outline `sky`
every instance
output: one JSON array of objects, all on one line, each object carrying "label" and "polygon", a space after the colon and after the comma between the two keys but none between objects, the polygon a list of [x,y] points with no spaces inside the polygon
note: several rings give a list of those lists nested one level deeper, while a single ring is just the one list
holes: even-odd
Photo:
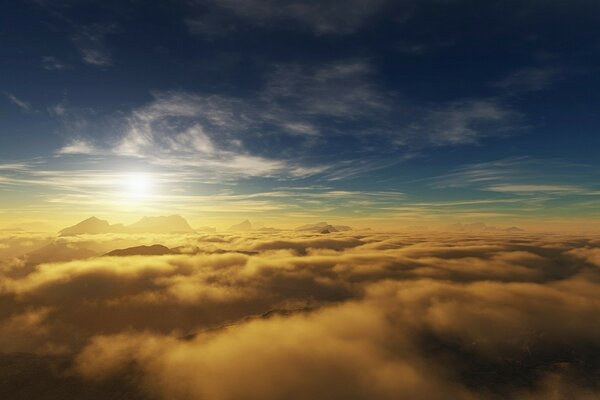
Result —
[{"label": "sky", "polygon": [[0,225],[33,220],[65,225],[94,215],[116,222],[132,222],[145,215],[183,214],[194,226],[224,226],[247,218],[279,227],[321,220],[363,226],[394,228],[481,222],[501,226],[519,225],[533,229],[600,229],[600,144],[598,108],[600,101],[600,2],[590,1],[331,0],[313,1],[286,0],[74,1],[31,0],[6,4],[0,16]]}]

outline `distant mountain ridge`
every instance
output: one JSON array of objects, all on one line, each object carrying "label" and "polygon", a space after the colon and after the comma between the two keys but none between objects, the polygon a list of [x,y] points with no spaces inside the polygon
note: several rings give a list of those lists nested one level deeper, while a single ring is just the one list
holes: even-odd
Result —
[{"label": "distant mountain ridge", "polygon": [[129,230],[135,233],[165,233],[165,229],[167,229],[169,233],[175,233],[192,232],[194,231],[185,219],[178,215],[172,215],[170,216],[144,217],[139,221],[125,228]]},{"label": "distant mountain ridge", "polygon": [[250,221],[246,219],[242,222],[234,225],[229,228],[230,231],[249,231],[253,229],[253,227]]},{"label": "distant mountain ridge", "polygon": [[240,223],[233,225],[227,229],[230,231],[244,232],[252,231],[266,233],[273,233],[278,232],[281,230],[276,228],[264,226],[264,224],[260,222],[252,223],[246,219]]},{"label": "distant mountain ridge", "polygon": [[302,232],[323,233],[329,233],[336,232],[351,231],[353,227],[342,225],[332,225],[325,222],[321,222],[314,224],[310,224],[299,226],[294,230]]},{"label": "distant mountain ridge", "polygon": [[521,232],[525,231],[521,228],[514,226],[506,228],[499,228],[495,226],[491,226],[484,223],[471,223],[469,224],[457,223],[450,226],[450,230],[465,231],[470,231],[474,232],[479,231],[497,231],[514,232],[512,233]]},{"label": "distant mountain ridge", "polygon": [[144,217],[139,221],[133,224],[126,226],[122,224],[115,224],[111,225],[108,221],[100,219],[94,216],[70,227],[63,229],[59,232],[59,236],[72,236],[86,234],[126,233],[153,233],[157,234],[170,233],[188,233],[194,231],[185,219],[179,215],[170,215],[172,216]]},{"label": "distant mountain ridge", "polygon": [[172,250],[165,246],[158,244],[147,246],[146,245],[131,247],[123,249],[117,249],[109,252],[104,256],[118,256],[147,255],[161,255],[176,254],[176,252]]}]

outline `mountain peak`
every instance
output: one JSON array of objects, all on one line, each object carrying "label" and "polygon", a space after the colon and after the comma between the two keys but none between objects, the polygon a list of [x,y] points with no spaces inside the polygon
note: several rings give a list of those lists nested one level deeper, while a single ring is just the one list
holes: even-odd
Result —
[{"label": "mountain peak", "polygon": [[230,227],[229,230],[240,231],[248,231],[252,230],[252,226],[251,222],[247,219],[242,222],[238,224],[236,224]]},{"label": "mountain peak", "polygon": [[61,236],[68,236],[84,234],[121,233],[155,233],[159,234],[166,233],[178,233],[195,232],[181,215],[169,215],[171,216],[144,217],[134,224],[127,226],[120,224],[111,225],[107,221],[98,219],[97,217],[93,216],[73,226],[64,229],[59,232]]},{"label": "mountain peak", "polygon": [[147,256],[152,255],[156,256],[174,254],[172,250],[165,246],[158,244],[147,246],[146,245],[138,246],[122,249],[116,249],[104,255],[109,256],[122,256],[145,255]]},{"label": "mountain peak", "polygon": [[110,224],[106,221],[93,216],[73,226],[63,229],[58,233],[62,236],[66,236],[82,234],[88,233],[89,234],[93,234],[106,233],[106,230],[110,228]]},{"label": "mountain peak", "polygon": [[172,215],[168,216],[149,217],[147,215],[137,222],[127,227],[128,230],[141,233],[178,233],[193,232],[193,230],[185,219],[179,215]]},{"label": "mountain peak", "polygon": [[349,231],[353,229],[349,226],[341,225],[332,225],[325,222],[321,222],[314,224],[309,224],[300,226],[295,229],[297,231],[319,233],[329,233],[334,232]]}]

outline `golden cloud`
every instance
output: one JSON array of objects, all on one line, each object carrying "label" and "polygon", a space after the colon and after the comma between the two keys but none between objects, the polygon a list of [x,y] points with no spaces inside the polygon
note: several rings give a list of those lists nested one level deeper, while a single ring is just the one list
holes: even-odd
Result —
[{"label": "golden cloud", "polygon": [[[466,399],[496,398],[539,399],[572,391],[582,398],[597,398],[600,392],[596,383],[600,370],[600,271],[597,258],[600,242],[597,238],[552,235],[482,236],[463,234],[344,232],[326,236],[285,232],[275,234],[238,234],[127,236],[113,235],[54,239],[35,256],[55,260],[54,248],[69,256],[71,261],[35,262],[32,256],[12,254],[0,263],[0,338],[2,357],[19,352],[38,357],[65,357],[62,373],[54,377],[57,385],[65,379],[88,380],[91,390],[107,390],[116,380],[139,395],[169,399],[262,399],[307,398],[355,399],[389,398]],[[91,257],[81,249],[102,249],[124,243],[137,245],[160,243],[173,249],[173,254],[158,256]],[[0,243],[16,240],[0,237]]]}]

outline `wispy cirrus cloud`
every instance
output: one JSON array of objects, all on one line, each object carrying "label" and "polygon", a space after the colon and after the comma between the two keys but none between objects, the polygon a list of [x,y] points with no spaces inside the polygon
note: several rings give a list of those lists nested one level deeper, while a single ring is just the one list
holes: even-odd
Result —
[{"label": "wispy cirrus cloud", "polygon": [[[154,92],[152,101],[131,111],[124,119],[119,133],[110,137],[100,146],[91,139],[77,136],[59,150],[57,154],[111,154],[122,157],[143,158],[160,165],[204,168],[211,173],[219,169],[224,173],[230,172],[239,176],[272,176],[284,174],[293,177],[313,175],[337,166],[312,163],[291,162],[293,148],[281,148],[274,157],[272,144],[279,142],[281,136],[293,137],[296,142],[327,141],[327,136],[360,134],[366,128],[360,127],[343,131],[339,124],[375,118],[378,112],[387,112],[389,108],[386,97],[367,78],[371,71],[367,63],[353,61],[309,69],[296,66],[278,66],[272,71],[264,88],[254,97],[236,97],[220,95],[209,95],[180,91]],[[258,142],[264,142],[266,146],[257,146]]]},{"label": "wispy cirrus cloud", "polygon": [[113,64],[113,60],[111,52],[106,42],[107,35],[108,36],[116,31],[116,27],[111,24],[94,24],[82,26],[80,25],[75,26],[75,30],[71,37],[71,39],[79,52],[83,62],[96,67],[108,67]]},{"label": "wispy cirrus cloud", "polygon": [[584,191],[583,187],[572,185],[562,185],[554,184],[556,185],[540,184],[496,184],[488,187],[487,190],[495,192],[510,193],[521,193],[525,194],[548,193],[561,194],[559,193],[573,194]]},{"label": "wispy cirrus cloud", "polygon": [[530,67],[520,69],[512,73],[502,80],[493,83],[493,85],[505,91],[509,94],[515,94],[527,92],[534,92],[543,90],[547,88],[565,75],[565,71],[561,68],[554,66],[545,66],[541,67]]},{"label": "wispy cirrus cloud", "polygon": [[75,138],[66,143],[66,144],[57,151],[57,154],[62,155],[74,154],[89,155],[99,154],[100,152],[92,143],[85,139]]},{"label": "wispy cirrus cloud", "polygon": [[417,121],[410,125],[410,131],[435,145],[456,145],[475,144],[487,137],[505,135],[514,132],[519,117],[518,113],[494,99],[472,99],[468,100],[460,100],[426,110],[422,121]]},{"label": "wispy cirrus cloud", "polygon": [[[351,0],[347,1],[337,0],[311,1],[287,0],[211,0],[213,8],[210,13],[185,20],[191,32],[211,35],[227,33],[235,30],[241,22],[255,26],[263,26],[293,28],[309,31],[317,35],[344,35],[353,33],[365,25],[369,19],[381,12],[388,0]],[[215,25],[215,19],[219,24]]]},{"label": "wispy cirrus cloud", "polygon": [[[541,160],[528,157],[515,157],[488,162],[469,165],[458,168],[451,172],[431,179],[430,186],[437,189],[449,188],[468,187],[484,191],[520,195],[550,195],[554,196],[573,195],[591,195],[597,192],[597,188],[589,184],[573,184],[571,178],[575,173],[581,178],[591,178],[597,174],[590,166],[563,162],[559,160]],[[594,181],[590,179],[585,182]]]},{"label": "wispy cirrus cloud", "polygon": [[[123,119],[117,134],[106,139],[102,149],[87,145],[93,141],[78,136],[60,150],[58,154],[101,153],[151,160],[154,164],[204,167],[235,172],[242,176],[281,176],[302,177],[329,171],[331,179],[338,179],[384,167],[412,158],[419,148],[431,146],[452,146],[476,144],[488,136],[507,134],[514,127],[519,114],[493,99],[473,99],[428,106],[411,105],[400,102],[397,95],[386,90],[377,83],[373,67],[366,60],[349,60],[316,66],[281,64],[266,69],[264,86],[250,95],[238,96],[177,91],[154,92],[151,102],[131,110]],[[332,160],[327,149],[337,148],[343,142],[343,151]],[[404,148],[404,154],[391,156],[400,148]]]},{"label": "wispy cirrus cloud", "polygon": [[136,110],[128,117],[123,135],[116,140],[111,150],[115,154],[121,156],[144,158],[155,164],[166,166],[190,168],[194,167],[203,168],[205,174],[223,177],[273,176],[281,174],[293,176],[301,176],[323,170],[314,166],[309,168],[267,155],[254,154],[248,150],[247,142],[252,137],[244,138],[244,133],[256,137],[257,133],[251,130],[262,123],[244,103],[236,99],[217,96],[202,96],[183,92],[155,93],[155,99],[151,104]]},{"label": "wispy cirrus cloud", "polygon": [[355,121],[367,118],[373,120],[392,107],[392,95],[377,86],[372,79],[374,72],[371,65],[363,60],[352,60],[344,62],[337,62],[315,68],[305,67],[297,65],[278,65],[270,75],[261,97],[266,103],[271,105],[271,113],[275,114],[280,113],[282,117],[291,118],[292,114],[299,113],[307,117],[326,117],[339,119],[347,121]]},{"label": "wispy cirrus cloud", "polygon": [[57,58],[52,56],[44,56],[42,59],[42,66],[45,70],[52,71],[58,71],[68,69],[69,67],[68,65]]},{"label": "wispy cirrus cloud", "polygon": [[20,98],[13,94],[8,92],[4,92],[4,93],[6,97],[12,104],[16,106],[22,111],[26,113],[33,111],[33,109],[30,103]]},{"label": "wispy cirrus cloud", "polygon": [[[117,164],[114,168],[85,169],[89,164],[73,161],[67,165],[60,165],[13,163],[0,165],[0,191],[33,189],[41,192],[36,198],[28,200],[28,205],[48,210],[61,210],[70,205],[77,206],[78,212],[95,214],[102,210],[125,210],[132,212],[159,213],[166,209],[185,214],[210,213],[217,215],[230,215],[234,213],[259,214],[284,212],[288,215],[312,212],[316,214],[345,209],[359,209],[374,212],[384,206],[390,206],[403,199],[404,194],[396,191],[366,191],[316,187],[296,187],[265,190],[254,190],[242,194],[222,179],[237,170],[253,168],[247,164],[255,161],[244,160],[227,171],[217,175],[208,164],[203,167],[209,172],[202,174],[195,169],[170,168],[134,173],[134,177],[141,175],[148,177],[150,188],[143,198],[131,199],[129,186],[132,182],[132,174],[130,170],[120,168]],[[205,186],[204,191],[189,190],[190,185],[199,185]]]}]

